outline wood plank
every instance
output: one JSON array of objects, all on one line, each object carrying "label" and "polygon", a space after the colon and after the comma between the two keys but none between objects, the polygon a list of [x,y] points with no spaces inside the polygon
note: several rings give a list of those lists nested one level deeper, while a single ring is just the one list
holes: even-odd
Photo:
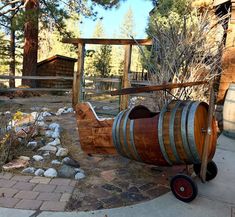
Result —
[{"label": "wood plank", "polygon": [[131,88],[127,88],[119,90],[113,91],[110,92],[110,93],[112,96],[119,95],[133,94],[145,92],[157,91],[164,90],[179,88],[194,86],[205,84],[209,83],[206,81],[198,81],[196,82],[178,83],[165,84],[161,85],[156,85],[143,87]]},{"label": "wood plank", "polygon": [[207,182],[206,181],[206,176],[208,160],[208,151],[209,145],[211,141],[212,133],[212,125],[214,109],[214,86],[212,81],[210,84],[210,93],[209,106],[208,117],[207,128],[207,132],[205,138],[203,149],[202,158],[201,169],[200,173],[200,177],[203,183]]},{"label": "wood plank", "polygon": [[117,78],[104,78],[90,77],[86,77],[88,78],[84,78],[88,81],[93,81],[100,82],[115,83],[120,83],[121,81],[121,79]]},{"label": "wood plank", "polygon": [[0,75],[0,79],[20,79],[35,80],[73,80],[73,77],[55,76],[12,76],[4,75]]},{"label": "wood plank", "polygon": [[61,41],[64,43],[77,44],[81,43],[86,44],[96,44],[113,45],[138,45],[136,44],[143,45],[152,45],[152,40],[150,39],[135,39],[137,40],[131,39],[107,39],[89,38],[75,38],[71,39],[65,38]]},{"label": "wood plank", "polygon": [[85,49],[85,44],[81,43],[79,44],[78,45],[78,61],[77,70],[74,75],[73,89],[72,100],[72,104],[74,108],[75,106],[75,105],[81,101],[82,95],[82,85],[83,79],[84,67]]},{"label": "wood plank", "polygon": [[57,88],[7,88],[5,89],[0,89],[0,93],[3,92],[1,93],[7,92],[22,91],[39,91],[37,92],[44,91],[48,92],[53,91],[59,91],[64,92],[71,91],[71,89]]},{"label": "wood plank", "polygon": [[[122,83],[122,88],[128,88],[130,85],[128,77],[128,75],[130,71],[131,61],[132,45],[126,45],[125,48],[124,71]],[[128,105],[128,96],[121,96],[120,107],[121,110],[127,109]]]}]

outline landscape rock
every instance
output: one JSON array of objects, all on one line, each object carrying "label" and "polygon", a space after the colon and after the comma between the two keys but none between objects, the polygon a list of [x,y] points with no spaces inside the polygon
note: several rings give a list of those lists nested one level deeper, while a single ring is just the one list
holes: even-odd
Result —
[{"label": "landscape rock", "polygon": [[61,161],[57,160],[52,160],[51,163],[53,165],[61,165],[63,163]]},{"label": "landscape rock", "polygon": [[57,127],[53,133],[52,133],[51,137],[55,139],[58,138],[60,138],[60,131]]},{"label": "landscape rock", "polygon": [[50,153],[51,152],[47,151],[42,154],[45,159],[49,159],[50,157]]},{"label": "landscape rock", "polygon": [[67,108],[67,111],[65,112],[70,113],[74,112],[73,108]]},{"label": "landscape rock", "polygon": [[56,154],[56,156],[61,157],[67,156],[68,154],[68,149],[66,148],[59,148]]},{"label": "landscape rock", "polygon": [[30,157],[26,156],[19,156],[18,159],[26,161],[29,161],[30,159]]},{"label": "landscape rock", "polygon": [[22,168],[26,167],[29,163],[28,160],[16,159],[15,159],[10,162],[2,166],[3,170],[5,171],[9,171],[15,169]]},{"label": "landscape rock", "polygon": [[62,165],[60,169],[58,171],[58,176],[64,178],[74,178],[74,177],[76,173],[75,168],[72,167],[67,165]]},{"label": "landscape rock", "polygon": [[61,126],[57,123],[52,123],[49,125],[49,129],[54,131],[55,129],[59,129],[60,127]]},{"label": "landscape rock", "polygon": [[22,173],[29,174],[33,174],[34,173],[36,169],[33,167],[28,167],[24,169],[23,168]]},{"label": "landscape rock", "polygon": [[79,173],[76,173],[74,178],[77,180],[79,180],[85,178],[85,174],[83,173],[77,172]]},{"label": "landscape rock", "polygon": [[53,146],[48,145],[44,146],[37,150],[40,151],[44,151],[52,153],[56,154],[55,153],[57,152],[57,148],[54,146]]},{"label": "landscape rock", "polygon": [[62,108],[58,109],[58,111],[56,113],[57,117],[58,116],[64,113],[65,109],[66,108]]},{"label": "landscape rock", "polygon": [[35,119],[33,120],[42,121],[44,119],[41,113],[37,112],[31,112],[31,116]]},{"label": "landscape rock", "polygon": [[78,173],[85,173],[83,169],[77,168],[75,168],[75,171]]},{"label": "landscape rock", "polygon": [[52,137],[53,133],[55,132],[51,130],[47,130],[46,132],[45,130],[45,136],[49,138]]},{"label": "landscape rock", "polygon": [[44,128],[45,129],[49,126],[43,121],[39,121],[35,123],[38,125],[38,126]]},{"label": "landscape rock", "polygon": [[37,176],[43,176],[43,175],[45,171],[44,170],[39,168],[40,169],[38,169],[33,173]]},{"label": "landscape rock", "polygon": [[44,172],[44,176],[47,177],[52,177],[50,178],[57,177],[57,172],[54,168],[50,168],[48,169]]},{"label": "landscape rock", "polygon": [[49,112],[45,111],[44,112],[43,111],[41,115],[43,116],[41,117],[44,117],[52,116],[53,115]]},{"label": "landscape rock", "polygon": [[37,148],[38,146],[38,145],[37,141],[30,141],[32,142],[28,142],[27,147],[33,150]]},{"label": "landscape rock", "polygon": [[60,145],[61,143],[60,139],[59,138],[55,138],[53,141],[48,143],[47,145],[54,146]]},{"label": "landscape rock", "polygon": [[43,161],[45,159],[40,155],[35,155],[31,158],[33,158],[33,160],[38,161]]},{"label": "landscape rock", "polygon": [[62,161],[64,164],[74,167],[79,168],[80,166],[79,162],[69,157],[65,157]]}]

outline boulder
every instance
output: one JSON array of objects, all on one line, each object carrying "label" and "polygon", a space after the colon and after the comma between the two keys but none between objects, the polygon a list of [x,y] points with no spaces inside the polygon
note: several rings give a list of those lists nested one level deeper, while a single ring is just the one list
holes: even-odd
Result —
[{"label": "boulder", "polygon": [[59,138],[55,138],[53,141],[48,143],[47,145],[54,146],[60,145],[61,143],[60,139]]},{"label": "boulder", "polygon": [[79,162],[69,157],[65,157],[62,161],[64,164],[74,167],[79,168],[80,166]]},{"label": "boulder", "polygon": [[33,167],[28,167],[24,169],[23,168],[22,173],[29,174],[34,174],[34,173],[36,169]]},{"label": "boulder", "polygon": [[58,171],[58,176],[64,178],[74,178],[74,177],[76,173],[75,168],[72,167],[67,165],[62,165],[60,169]]},{"label": "boulder", "polygon": [[48,145],[44,146],[37,150],[39,151],[43,151],[51,153],[54,153],[55,154],[57,150],[58,149],[54,146],[53,146]]},{"label": "boulder", "polygon": [[45,171],[44,170],[39,168],[40,169],[37,169],[34,173],[34,175],[39,176],[43,176],[43,175]]},{"label": "boulder", "polygon": [[57,172],[54,168],[50,168],[48,169],[44,172],[44,176],[47,177],[54,178],[52,177],[57,177]]},{"label": "boulder", "polygon": [[52,160],[51,163],[53,165],[61,165],[63,163],[61,161],[57,160]]},{"label": "boulder", "polygon": [[56,156],[60,157],[64,157],[68,155],[68,149],[66,148],[58,148],[58,150],[56,154]]},{"label": "boulder", "polygon": [[43,161],[45,159],[40,155],[35,155],[31,158],[33,158],[33,160],[38,161]]},{"label": "boulder", "polygon": [[83,173],[77,172],[79,173],[76,173],[74,178],[77,180],[79,180],[85,178],[85,174]]}]

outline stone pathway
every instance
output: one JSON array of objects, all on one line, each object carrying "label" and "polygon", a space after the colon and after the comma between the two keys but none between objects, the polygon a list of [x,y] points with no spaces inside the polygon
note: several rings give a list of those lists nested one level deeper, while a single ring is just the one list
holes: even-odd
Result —
[{"label": "stone pathway", "polygon": [[56,178],[34,177],[30,176],[14,175],[10,173],[0,173],[0,207],[13,208],[25,209],[29,210],[50,211],[64,211],[67,203],[69,200],[76,184],[75,180]]}]

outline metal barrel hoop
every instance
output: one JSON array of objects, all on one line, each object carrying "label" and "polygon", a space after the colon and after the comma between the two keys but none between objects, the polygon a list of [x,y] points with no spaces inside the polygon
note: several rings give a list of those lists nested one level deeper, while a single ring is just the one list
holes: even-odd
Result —
[{"label": "metal barrel hoop", "polygon": [[164,115],[167,110],[167,107],[169,103],[167,103],[162,109],[159,116],[158,127],[158,140],[160,148],[160,149],[164,158],[169,165],[172,165],[172,163],[167,154],[166,151],[163,140],[163,119]]},{"label": "metal barrel hoop", "polygon": [[138,153],[138,152],[135,145],[134,138],[134,120],[131,120],[130,123],[130,143],[135,154],[136,159],[141,162],[143,162],[143,161]]},{"label": "metal barrel hoop", "polygon": [[129,115],[132,110],[133,109],[129,109],[129,111],[127,111],[123,124],[123,129],[121,130],[123,130],[124,146],[124,153],[126,153],[127,157],[131,159],[131,156],[127,141],[127,133],[126,128],[127,130],[127,124],[129,117]]},{"label": "metal barrel hoop", "polygon": [[125,153],[122,152],[120,141],[120,132],[119,134],[120,123],[123,116],[126,111],[125,109],[124,111],[120,112],[118,117],[117,122],[115,129],[115,133],[116,139],[115,137],[116,141],[116,148],[119,154],[125,157],[126,157]]},{"label": "metal barrel hoop", "polygon": [[191,105],[191,107],[189,111],[187,125],[187,129],[188,137],[189,147],[194,158],[196,162],[197,163],[201,163],[201,159],[198,152],[196,143],[195,142],[194,125],[195,124],[189,124],[194,122],[194,119],[195,115],[198,105],[202,102],[196,101]]},{"label": "metal barrel hoop", "polygon": [[193,153],[192,155],[190,148],[189,147],[187,131],[188,117],[188,110],[189,112],[191,105],[195,102],[193,101],[187,101],[185,106],[184,107],[182,111],[181,120],[181,131],[182,143],[187,156],[187,163],[194,163],[198,162],[194,159]]},{"label": "metal barrel hoop", "polygon": [[116,128],[117,122],[121,113],[120,111],[116,117],[115,117],[112,127],[112,137],[113,143],[117,151],[117,147],[116,132]]},{"label": "metal barrel hoop", "polygon": [[176,146],[174,139],[175,139],[174,137],[174,133],[175,117],[176,113],[178,109],[182,102],[183,101],[177,101],[175,106],[171,112],[170,115],[169,133],[170,137],[170,144],[175,160],[176,158],[176,163],[181,163],[183,162],[180,158],[177,151]]}]

